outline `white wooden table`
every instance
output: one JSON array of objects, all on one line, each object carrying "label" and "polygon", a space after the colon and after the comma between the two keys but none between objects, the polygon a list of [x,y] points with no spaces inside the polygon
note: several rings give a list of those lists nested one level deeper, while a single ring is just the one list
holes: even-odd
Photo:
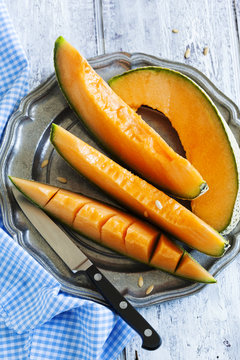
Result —
[{"label": "white wooden table", "polygon": [[[52,51],[55,39],[61,34],[88,58],[98,55],[104,52],[108,53],[116,51],[142,52],[192,65],[207,75],[218,88],[240,106],[240,61],[239,42],[240,20],[240,3],[236,0],[104,0],[100,1],[96,0],[5,0],[14,24],[30,62],[30,89],[34,88],[46,79],[53,71]],[[143,309],[140,311],[162,335],[163,346],[154,352],[148,352],[141,349],[141,342],[137,337],[128,345],[121,359],[134,360],[187,360],[240,359],[240,258],[239,256],[217,276],[218,284],[206,286],[199,294]],[[191,51],[190,57],[185,60],[184,55],[187,46]],[[209,53],[204,57],[202,49],[209,46]],[[178,33],[174,34],[171,29],[179,29]]]}]

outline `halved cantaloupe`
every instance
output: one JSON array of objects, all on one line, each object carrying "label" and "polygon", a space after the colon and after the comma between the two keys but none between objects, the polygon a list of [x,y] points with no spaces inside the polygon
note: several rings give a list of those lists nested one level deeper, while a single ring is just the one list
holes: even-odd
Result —
[{"label": "halved cantaloupe", "polygon": [[156,67],[146,67],[129,71],[108,81],[113,90],[129,105],[136,110],[143,104],[162,112],[168,117],[178,134],[186,153],[187,158],[201,174],[208,184],[209,188],[208,192],[202,196],[192,201],[192,211],[198,216],[218,231],[227,234],[235,227],[240,218],[239,203],[240,194],[239,187],[239,167],[240,155],[239,148],[230,129],[207,94],[193,81],[181,73],[164,68]]},{"label": "halved cantaloupe", "polygon": [[177,237],[191,247],[212,256],[220,256],[224,253],[226,242],[222,236],[186,208],[170,197],[150,184],[123,168],[115,162],[58,125],[53,124],[51,134],[51,142],[59,153],[71,166],[121,203],[141,216],[147,215],[149,220],[166,231]]},{"label": "halved cantaloupe", "polygon": [[54,56],[54,62],[57,78],[64,95],[72,108],[96,138],[112,153],[118,158],[139,174],[158,187],[162,188],[180,198],[192,199],[207,190],[207,185],[198,171],[192,166],[190,162],[176,153],[148,124],[114,93],[105,81],[97,74],[83,57],[63,38],[59,37],[55,43]]},{"label": "halved cantaloupe", "polygon": [[[171,241],[156,228],[151,225],[123,212],[118,209],[99,202],[85,196],[78,194],[52,186],[14,177],[9,177],[16,187],[35,204],[39,206],[50,215],[87,237],[110,248],[130,257],[148,264],[168,272],[174,275],[177,268],[181,262],[181,256],[176,257],[175,253],[185,254],[183,250]],[[202,266],[192,259],[188,261],[188,265],[186,269],[186,277],[184,273],[184,266],[178,276],[195,281],[199,281],[207,283],[212,283],[217,282]],[[157,242],[166,244],[162,246],[157,245],[157,258],[154,254],[154,249]],[[152,254],[155,259],[152,264],[150,261]],[[43,193],[42,188],[49,191]],[[191,278],[191,270],[195,275]],[[168,253],[165,257],[163,252]],[[48,192],[48,199],[45,197]],[[168,260],[166,263],[166,256]]]}]

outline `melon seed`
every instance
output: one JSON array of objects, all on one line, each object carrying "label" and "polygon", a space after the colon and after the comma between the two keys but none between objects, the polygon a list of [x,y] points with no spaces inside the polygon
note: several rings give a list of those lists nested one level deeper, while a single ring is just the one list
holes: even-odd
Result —
[{"label": "melon seed", "polygon": [[143,285],[143,278],[141,275],[138,280],[138,286],[141,288]]},{"label": "melon seed", "polygon": [[160,201],[158,199],[157,201],[156,199],[155,204],[157,207],[157,208],[161,210],[163,207]]},{"label": "melon seed", "polygon": [[57,180],[62,183],[67,183],[67,179],[63,177],[57,177]]},{"label": "melon seed", "polygon": [[178,33],[180,31],[177,29],[172,29],[172,33]]},{"label": "melon seed", "polygon": [[50,160],[46,159],[42,161],[44,162],[41,163],[41,168],[43,168],[47,166],[49,161]]},{"label": "melon seed", "polygon": [[144,213],[144,217],[146,217],[147,219],[148,215],[148,213],[145,209]]},{"label": "melon seed", "polygon": [[154,285],[150,285],[147,289],[146,291],[146,295],[149,295],[152,291],[154,287]]},{"label": "melon seed", "polygon": [[190,57],[190,48],[186,48],[188,49],[186,50],[184,56],[186,59]]},{"label": "melon seed", "polygon": [[206,46],[203,50],[203,54],[206,56],[208,54],[209,50],[208,46],[207,48]]}]

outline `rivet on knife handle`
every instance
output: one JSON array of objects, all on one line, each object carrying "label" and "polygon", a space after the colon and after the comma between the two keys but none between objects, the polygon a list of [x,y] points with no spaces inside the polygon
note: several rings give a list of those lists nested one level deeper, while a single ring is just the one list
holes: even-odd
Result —
[{"label": "rivet on knife handle", "polygon": [[143,348],[149,350],[154,350],[158,348],[161,344],[161,338],[157,333],[150,325],[140,314],[120,293],[93,264],[85,271],[91,280],[95,285],[103,296],[116,312],[141,336],[143,342],[142,345]]}]

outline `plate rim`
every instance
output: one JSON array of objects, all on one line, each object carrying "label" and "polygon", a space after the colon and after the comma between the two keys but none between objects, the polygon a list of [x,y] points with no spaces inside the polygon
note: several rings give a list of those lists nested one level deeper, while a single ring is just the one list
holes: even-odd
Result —
[{"label": "plate rim", "polygon": [[[55,86],[57,82],[54,72],[44,82],[33,89],[21,100],[18,109],[13,113],[9,119],[4,132],[0,149],[0,184],[4,194],[8,196],[0,196],[0,204],[2,212],[3,224],[12,237],[16,241],[38,261],[45,268],[43,259],[30,249],[24,244],[22,231],[15,224],[12,216],[10,216],[8,207],[11,201],[15,201],[11,192],[11,189],[3,179],[7,176],[4,173],[4,167],[6,156],[8,155],[14,141],[14,128],[19,118],[29,117],[29,111],[33,103],[36,102]],[[96,70],[100,63],[102,68],[104,62],[115,61],[124,61],[129,67],[139,60],[148,62],[154,66],[165,66],[184,73],[198,83],[210,96],[213,102],[217,101],[230,112],[233,123],[239,127],[240,125],[240,111],[237,105],[214,85],[202,72],[192,66],[178,62],[172,61],[143,53],[137,52],[132,53],[122,52],[113,52],[115,53],[105,54],[88,59],[89,62]],[[187,296],[195,294],[204,288],[208,284],[194,283],[181,289],[168,290],[160,294],[151,295],[145,298],[137,298],[131,295],[126,296],[131,303],[137,307],[144,307]],[[209,271],[215,276],[221,272],[237,255],[240,251],[240,234],[234,235],[234,246],[226,253],[224,257],[220,258],[210,267]],[[47,270],[61,283],[61,289],[75,295],[79,295],[85,298],[93,300],[107,305],[97,291],[88,289],[79,294],[79,286],[70,285],[48,268]]]}]

